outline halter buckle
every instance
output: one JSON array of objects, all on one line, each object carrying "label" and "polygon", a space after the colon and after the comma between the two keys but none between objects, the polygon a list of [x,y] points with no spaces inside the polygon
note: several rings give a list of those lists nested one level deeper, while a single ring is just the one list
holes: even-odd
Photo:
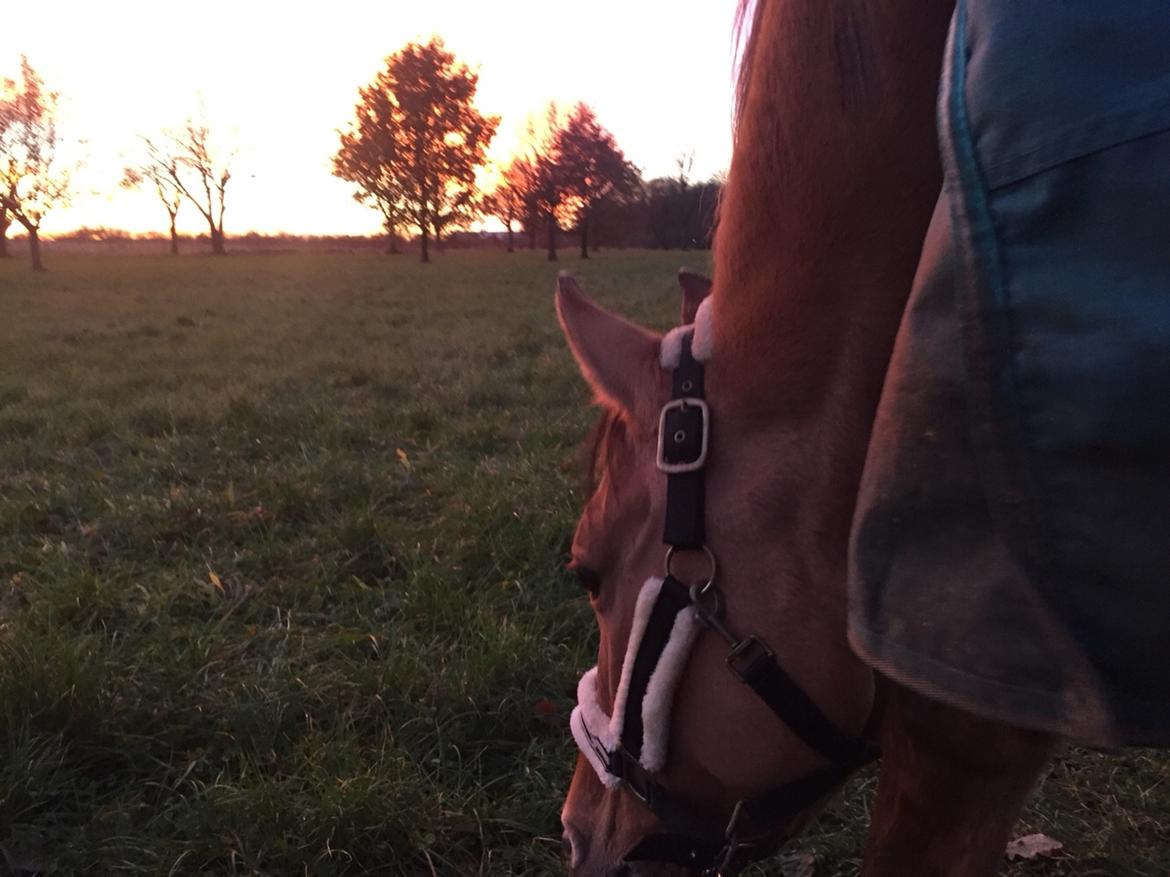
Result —
[{"label": "halter buckle", "polygon": [[745,682],[747,673],[756,660],[763,657],[772,658],[775,654],[768,645],[753,634],[749,634],[733,644],[725,659],[728,666],[735,675]]},{"label": "halter buckle", "polygon": [[709,408],[704,400],[692,396],[669,401],[663,407],[660,414],[657,453],[657,467],[668,475],[697,471],[705,465],[708,452],[709,434]]}]

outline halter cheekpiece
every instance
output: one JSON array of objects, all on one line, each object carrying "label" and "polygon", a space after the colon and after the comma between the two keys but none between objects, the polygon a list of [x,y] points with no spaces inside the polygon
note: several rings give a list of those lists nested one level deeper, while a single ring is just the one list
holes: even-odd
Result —
[{"label": "halter cheekpiece", "polygon": [[[748,863],[774,851],[781,841],[770,827],[801,812],[838,786],[852,772],[879,755],[872,743],[842,732],[782,668],[762,638],[734,633],[723,621],[724,599],[716,584],[716,557],[705,541],[705,471],[711,436],[711,413],[705,397],[704,364],[711,354],[710,297],[701,304],[694,325],[676,328],[662,340],[662,367],[672,370],[672,397],[659,416],[657,464],[668,480],[663,542],[668,546],[663,578],[649,578],[639,594],[611,715],[604,714],[597,697],[597,667],[582,676],[570,725],[577,745],[607,788],[624,788],[652,810],[665,831],[645,836],[624,856],[626,861],[657,861],[685,866],[706,875],[734,875]],[[722,830],[712,830],[711,820],[677,791],[664,787],[657,778],[667,762],[672,701],[696,639],[705,628],[727,642],[726,664],[732,673],[752,690],[795,735],[830,763],[774,789],[738,801]],[[710,565],[708,578],[688,586],[673,575],[672,559],[680,551],[703,551]]]}]

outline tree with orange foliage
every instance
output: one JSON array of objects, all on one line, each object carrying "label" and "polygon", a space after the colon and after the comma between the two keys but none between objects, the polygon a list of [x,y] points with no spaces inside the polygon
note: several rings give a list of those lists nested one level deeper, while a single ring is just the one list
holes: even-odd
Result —
[{"label": "tree with orange foliage", "polygon": [[23,226],[28,235],[31,262],[34,270],[43,270],[39,236],[40,225],[48,211],[69,201],[69,173],[61,166],[57,152],[60,141],[56,126],[58,94],[45,90],[43,82],[26,57],[21,57],[21,81],[5,80],[0,84],[0,200],[6,226],[14,220]]},{"label": "tree with orange foliage", "polygon": [[553,139],[553,153],[560,192],[564,205],[576,226],[580,239],[580,258],[588,258],[588,237],[591,225],[599,207],[609,197],[627,195],[635,190],[640,180],[640,174],[625,157],[612,134],[599,123],[592,108],[579,102],[562,126],[556,130]]},{"label": "tree with orange foliage", "polygon": [[546,233],[548,261],[557,261],[557,233],[565,219],[565,180],[562,170],[558,140],[565,123],[563,116],[555,102],[550,102],[544,112],[545,118],[541,129],[531,116],[528,121],[525,139],[520,156],[525,160],[526,211],[524,221],[530,236],[530,241],[534,241],[536,226],[543,220]]},{"label": "tree with orange foliage", "polygon": [[532,161],[523,156],[516,156],[502,172],[502,180],[485,201],[487,211],[505,224],[507,231],[507,252],[514,252],[514,224],[530,220],[535,209],[534,194],[536,169]]},{"label": "tree with orange foliage", "polygon": [[479,77],[446,50],[437,36],[425,44],[411,43],[386,59],[386,65],[369,85],[360,89],[353,122],[340,136],[342,144],[333,159],[334,174],[358,186],[357,199],[374,203],[386,216],[418,230],[421,244],[420,261],[428,263],[430,235],[440,236],[446,228],[459,228],[477,216],[480,210],[475,173],[486,161],[486,151],[499,123],[498,117],[484,116],[473,104]]}]

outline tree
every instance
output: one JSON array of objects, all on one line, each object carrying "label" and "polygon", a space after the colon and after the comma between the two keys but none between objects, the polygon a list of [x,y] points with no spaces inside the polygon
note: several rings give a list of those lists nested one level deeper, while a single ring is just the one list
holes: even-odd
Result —
[{"label": "tree", "polygon": [[5,225],[17,221],[28,234],[31,262],[34,270],[43,270],[39,232],[44,217],[52,208],[66,203],[69,195],[69,174],[60,165],[58,150],[60,140],[56,127],[58,94],[45,90],[43,82],[26,57],[21,57],[21,81],[5,80],[0,86],[0,203],[5,213]]},{"label": "tree", "polygon": [[588,258],[588,238],[591,225],[602,202],[611,195],[624,196],[636,190],[640,176],[618,147],[613,134],[600,125],[592,108],[583,103],[578,103],[562,127],[556,130],[553,141],[553,150],[561,195],[580,236],[581,258]]},{"label": "tree", "polygon": [[560,158],[558,139],[565,122],[555,102],[550,102],[545,111],[543,131],[539,133],[533,119],[529,119],[523,148],[531,169],[528,181],[529,188],[526,223],[531,240],[534,244],[537,224],[542,222],[546,231],[547,257],[549,261],[557,261],[557,233],[565,216],[565,188]]},{"label": "tree", "polygon": [[197,209],[209,226],[209,234],[213,253],[219,255],[226,254],[224,223],[226,199],[226,187],[232,176],[227,165],[232,153],[225,156],[213,146],[210,130],[205,122],[188,119],[182,132],[165,131],[161,138],[141,137],[148,153],[144,167],[152,168]]},{"label": "tree", "polygon": [[139,167],[125,167],[120,185],[128,189],[137,189],[149,184],[153,186],[158,198],[168,213],[172,255],[178,255],[179,249],[177,226],[177,215],[183,200],[183,192],[174,184],[175,169],[169,166],[163,167],[153,161],[147,161]]},{"label": "tree", "polygon": [[713,233],[722,185],[717,179],[693,185],[689,178],[691,159],[684,156],[677,160],[679,171],[676,177],[655,178],[646,184],[646,205],[648,229],[653,247],[668,249],[709,248]]},{"label": "tree", "polygon": [[9,258],[7,233],[12,221],[8,210],[6,201],[0,198],[0,258]]},{"label": "tree", "polygon": [[[10,257],[7,234],[13,220],[7,206],[7,201],[0,196],[0,258],[6,258]],[[8,83],[6,81],[0,84],[3,89],[0,93],[0,149],[2,151],[6,128],[9,123],[9,114],[5,110],[4,105],[8,98]],[[0,175],[0,185],[4,185],[4,176]],[[4,154],[0,152],[0,158]],[[14,194],[9,190],[10,195]]]},{"label": "tree", "polygon": [[530,160],[522,156],[517,156],[507,165],[502,174],[502,179],[485,203],[489,212],[505,224],[508,236],[507,252],[514,252],[514,223],[523,223],[532,214],[535,173],[535,167]]},{"label": "tree", "polygon": [[544,112],[544,120],[539,124],[531,114],[526,121],[524,136],[513,161],[516,170],[515,181],[523,188],[524,200],[520,223],[528,239],[528,250],[535,250],[537,237],[542,228],[547,229],[549,244],[549,260],[556,260],[555,238],[556,226],[556,212],[559,207],[559,194],[554,173],[555,163],[552,156],[552,137],[559,124],[560,115],[555,102],[550,102]]},{"label": "tree", "polygon": [[358,137],[355,131],[341,133],[342,149],[333,157],[334,175],[356,184],[358,189],[352,194],[355,200],[377,209],[382,215],[382,223],[387,236],[387,254],[399,254],[398,241],[402,229],[407,223],[405,208],[405,192],[399,181],[391,172],[392,162],[387,160],[387,149],[397,148],[388,138]]},{"label": "tree", "polygon": [[386,59],[386,65],[370,84],[358,90],[360,96],[350,128],[340,135],[340,147],[333,160],[335,175],[358,186],[357,199],[375,203],[385,216],[419,232],[421,245],[420,260],[429,262],[429,237],[464,226],[483,209],[476,192],[476,170],[486,162],[486,152],[500,119],[483,115],[473,105],[479,77],[457,61],[437,37],[422,45],[411,43]]}]

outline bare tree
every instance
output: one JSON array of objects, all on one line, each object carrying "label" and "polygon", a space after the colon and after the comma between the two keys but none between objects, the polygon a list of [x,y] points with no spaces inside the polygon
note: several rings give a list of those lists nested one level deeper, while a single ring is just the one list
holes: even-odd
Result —
[{"label": "bare tree", "polygon": [[44,217],[51,209],[68,201],[70,187],[69,174],[60,164],[58,150],[60,140],[56,126],[58,94],[45,90],[43,82],[25,56],[21,57],[21,81],[4,80],[0,85],[0,205],[5,213],[5,223],[10,224],[14,220],[23,226],[28,235],[32,268],[43,271],[39,235],[39,230]]},{"label": "bare tree", "polygon": [[161,138],[142,137],[147,153],[147,164],[165,176],[171,185],[198,210],[208,224],[213,254],[222,255],[226,253],[224,226],[226,187],[232,176],[227,164],[232,155],[220,156],[212,145],[210,131],[205,122],[196,122],[189,119],[181,132],[166,131]]},{"label": "bare tree", "polygon": [[172,167],[163,167],[151,161],[147,161],[139,167],[125,167],[120,185],[128,189],[140,189],[148,184],[153,187],[159,200],[167,211],[171,243],[170,250],[173,255],[179,255],[179,242],[177,230],[177,216],[183,200],[183,193],[174,183],[175,173]]}]

